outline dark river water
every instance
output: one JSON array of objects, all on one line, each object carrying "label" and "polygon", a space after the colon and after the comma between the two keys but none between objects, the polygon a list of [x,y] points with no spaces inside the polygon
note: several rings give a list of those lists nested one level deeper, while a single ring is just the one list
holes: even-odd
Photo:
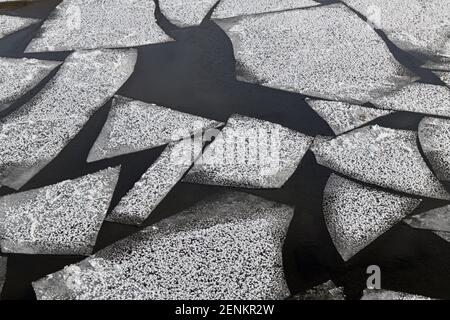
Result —
[{"label": "dark river water", "polygon": [[[312,153],[308,152],[297,170],[284,187],[276,190],[243,190],[266,198],[296,206],[295,213],[284,247],[285,272],[291,292],[295,293],[330,279],[343,286],[349,298],[357,298],[366,284],[366,267],[376,264],[381,268],[382,288],[413,293],[439,298],[450,298],[450,244],[428,231],[415,230],[403,223],[398,224],[345,264],[335,249],[326,229],[322,213],[322,194],[330,171],[316,163]],[[125,96],[162,105],[193,114],[224,121],[234,112],[274,122],[310,135],[333,135],[331,128],[304,102],[305,96],[237,81],[235,77],[235,62],[231,42],[220,28],[211,21],[199,27],[178,29],[169,23],[161,14],[157,13],[160,25],[177,41],[169,43],[139,47],[139,55],[134,74],[118,93]],[[37,188],[97,171],[104,168],[121,164],[122,170],[111,208],[115,206],[163,150],[163,147],[89,164],[85,162],[89,151],[104,123],[110,106],[109,101],[89,121],[83,129],[55,160],[31,180],[22,190]],[[2,295],[2,299],[36,299],[30,282],[83,259],[78,256],[58,256],[9,254],[7,280]],[[151,215],[146,226],[178,212],[202,199],[226,188],[179,183]],[[62,61],[68,53],[23,54],[24,49],[40,26],[35,25],[0,40],[0,56],[41,58]],[[59,1],[44,0],[25,6],[19,3],[12,5],[0,5],[0,12],[44,19]],[[96,251],[138,230],[137,227],[105,222],[99,234]],[[417,67],[418,60],[395,47],[380,33],[397,59],[421,77],[421,81],[436,84],[441,82],[430,71]],[[422,115],[399,112],[372,122],[394,128],[416,130]],[[435,200],[424,200],[416,212],[446,204]],[[17,108],[42,88],[45,81],[13,106]],[[13,193],[9,188],[0,188],[0,195]]]}]

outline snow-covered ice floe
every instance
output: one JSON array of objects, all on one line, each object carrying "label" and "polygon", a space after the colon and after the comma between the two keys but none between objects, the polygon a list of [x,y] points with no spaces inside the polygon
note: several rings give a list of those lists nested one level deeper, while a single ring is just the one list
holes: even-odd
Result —
[{"label": "snow-covered ice floe", "polygon": [[294,300],[345,300],[344,288],[338,287],[330,280],[329,281],[309,289],[301,293],[294,296]]},{"label": "snow-covered ice floe", "polygon": [[154,299],[158,300],[175,299],[238,299],[282,299],[288,297],[290,293],[283,273],[282,247],[293,212],[292,207],[264,200],[258,197],[242,193],[231,192],[215,195],[180,213],[145,229],[100,251],[79,263],[68,266],[33,283],[34,290],[38,299]]},{"label": "snow-covered ice floe", "polygon": [[6,15],[0,15],[0,39],[6,36],[39,22],[40,20],[32,18],[23,17]]},{"label": "snow-covered ice floe", "polygon": [[361,300],[434,300],[431,298],[419,295],[406,293],[402,292],[393,291],[380,289],[365,289],[362,296]]},{"label": "snow-covered ice floe", "polygon": [[162,14],[172,23],[178,26],[182,27],[186,27],[200,25],[207,15],[217,2],[219,0],[188,0],[190,1],[182,0],[159,0],[159,4]]},{"label": "snow-covered ice floe", "polygon": [[322,165],[342,174],[367,183],[418,196],[438,199],[449,200],[450,196],[423,159],[417,146],[417,133],[412,131],[392,129],[375,125],[361,128],[316,145],[312,149],[316,157],[317,162]]},{"label": "snow-covered ice floe", "polygon": [[90,151],[87,161],[91,162],[161,146],[177,140],[199,134],[208,129],[220,126],[221,122],[216,121],[185,113],[160,106],[120,96],[116,96],[113,100],[110,112],[103,128],[99,136]]},{"label": "snow-covered ice floe", "polygon": [[42,254],[91,255],[99,231],[107,212],[119,175],[119,167],[104,170],[72,180],[67,180],[50,186],[0,197],[0,242],[2,253]]},{"label": "snow-covered ice floe", "polygon": [[415,215],[405,218],[404,222],[414,228],[428,230],[432,231],[439,236],[446,240],[450,242],[450,205],[437,208]]},{"label": "snow-covered ice floe", "polygon": [[0,120],[0,184],[16,189],[20,188],[59,154],[59,153],[80,130],[94,112],[108,101],[125,82],[133,72],[138,52],[134,49],[122,50],[101,50],[74,52],[67,58],[57,73],[44,88],[29,101],[17,110]]},{"label": "snow-covered ice floe", "polygon": [[262,120],[233,114],[229,119],[226,126],[211,144],[207,146],[201,157],[196,161],[192,169],[188,172],[183,181],[187,182],[214,185],[254,188],[281,188],[297,168],[312,142],[313,138],[277,124]]}]

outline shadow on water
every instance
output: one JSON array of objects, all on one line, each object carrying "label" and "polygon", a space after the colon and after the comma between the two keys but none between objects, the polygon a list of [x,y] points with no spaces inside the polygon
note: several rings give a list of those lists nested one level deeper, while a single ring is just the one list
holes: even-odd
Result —
[{"label": "shadow on water", "polygon": [[[181,29],[173,25],[157,9],[156,16],[161,27],[177,41],[139,47],[139,55],[134,73],[118,93],[125,96],[170,107],[174,109],[218,120],[226,121],[234,112],[274,122],[310,135],[334,135],[327,124],[305,103],[303,95],[272,89],[249,83],[237,81],[235,77],[235,62],[231,41],[214,22],[206,20],[200,26]],[[450,264],[450,245],[432,233],[415,230],[400,224],[388,232],[346,264],[341,259],[334,247],[326,228],[322,213],[322,192],[331,171],[317,164],[312,153],[308,152],[299,167],[283,188],[275,190],[240,190],[295,206],[295,213],[283,251],[286,277],[291,291],[295,293],[331,278],[344,286],[351,297],[357,297],[365,283],[367,265],[376,264],[381,266],[383,284],[385,288],[430,295],[436,297],[449,297],[448,285],[450,276],[446,269]],[[110,106],[109,102],[96,112],[81,131],[52,162],[26,185],[23,190],[40,187],[94,172],[107,167],[121,165],[122,169],[110,210],[133,185],[164,149],[158,148],[93,163],[85,163],[88,153],[106,119]],[[33,256],[10,254],[8,261],[8,272],[3,294],[4,299],[34,299],[34,294],[30,283],[71,263],[81,260],[84,257],[56,256]],[[180,183],[174,188],[146,221],[146,226],[174,214],[215,193],[228,188]],[[23,57],[63,60],[68,53],[23,54],[23,50],[38,29],[38,24],[0,40],[0,56]],[[138,230],[136,227],[104,222],[95,249],[98,250]],[[416,130],[422,115],[399,112],[373,121],[390,127]],[[8,9],[8,13],[45,19],[59,1],[47,0],[15,10]],[[50,76],[14,105],[13,109],[26,102],[44,86]],[[428,199],[422,206],[422,210],[442,204]],[[425,71],[413,70],[429,82],[434,82]],[[408,56],[396,55],[403,64],[408,65]],[[12,193],[11,189],[1,188],[0,195]]]}]

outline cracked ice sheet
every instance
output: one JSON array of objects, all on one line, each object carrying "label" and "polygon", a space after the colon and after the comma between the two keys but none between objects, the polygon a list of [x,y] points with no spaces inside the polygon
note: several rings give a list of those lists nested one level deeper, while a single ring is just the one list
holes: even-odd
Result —
[{"label": "cracked ice sheet", "polygon": [[213,19],[221,19],[234,17],[238,16],[256,14],[280,11],[291,9],[309,7],[321,4],[311,0],[261,0],[257,1],[251,0],[221,0],[214,12],[212,16]]},{"label": "cracked ice sheet", "polygon": [[370,18],[375,27],[383,30],[392,42],[402,49],[414,53],[438,65],[438,60],[442,59],[444,64],[448,66],[448,59],[450,55],[450,2],[446,0],[344,0],[342,1],[358,11],[363,15]]},{"label": "cracked ice sheet", "polygon": [[409,217],[403,220],[413,228],[435,231],[446,232],[450,232],[450,205],[445,206],[437,208],[415,215]]},{"label": "cracked ice sheet", "polygon": [[22,107],[0,120],[0,184],[16,189],[20,188],[59,154],[59,153],[81,129],[92,114],[112,97],[133,72],[137,56],[136,50],[131,49],[123,50],[102,50],[75,52],[68,57],[57,73],[44,88]]},{"label": "cracked ice sheet", "polygon": [[8,35],[18,31],[27,27],[31,25],[39,22],[40,20],[37,19],[20,17],[16,16],[0,15],[0,39]]},{"label": "cracked ice sheet", "polygon": [[344,289],[343,287],[337,287],[331,280],[307,290],[304,292],[295,296],[293,300],[345,300]]},{"label": "cracked ice sheet", "polygon": [[371,243],[377,238],[388,230],[395,224],[400,221],[420,204],[421,200],[394,194],[381,190],[366,186],[360,184],[333,174],[331,174],[324,191],[323,202],[323,210],[326,224],[331,237],[337,250],[345,261],[349,260],[353,256]]},{"label": "cracked ice sheet", "polygon": [[318,163],[333,170],[358,180],[390,189],[418,196],[448,200],[450,196],[425,163],[416,144],[417,136],[416,132],[405,130],[396,130],[375,125],[360,128],[320,144],[316,144],[312,150]]},{"label": "cracked ice sheet", "polygon": [[38,34],[27,47],[26,52],[61,51],[66,51],[83,49],[132,47],[171,41],[172,39],[158,26],[154,15],[155,7],[154,2],[149,0],[113,0],[103,1],[81,0],[65,0],[55,8],[41,28]]},{"label": "cracked ice sheet", "polygon": [[161,9],[161,13],[171,22],[176,25],[182,27],[186,27],[200,25],[203,20],[207,15],[210,10],[211,10],[218,0],[192,0],[188,1],[184,0],[159,0],[159,4]]},{"label": "cracked ice sheet", "polygon": [[7,257],[0,256],[0,295],[2,292],[3,288],[6,277],[7,267]]},{"label": "cracked ice sheet", "polygon": [[142,224],[176,184],[190,167],[200,154],[202,150],[202,142],[197,143],[189,138],[181,141],[172,143],[168,145],[159,158],[155,161],[134,186],[120,201],[107,218],[108,221],[138,225]]},{"label": "cracked ice sheet", "polygon": [[393,291],[380,289],[365,289],[362,296],[361,300],[434,300],[434,299],[427,297],[419,295],[411,294],[400,292]]},{"label": "cracked ice sheet", "polygon": [[284,299],[290,294],[283,272],[282,247],[290,221],[293,215],[293,208],[244,193],[230,192],[215,195],[180,213],[143,230],[98,252],[94,255],[77,264],[71,265],[32,284],[38,299],[61,299],[99,300],[123,299],[156,300],[237,299]]},{"label": "cracked ice sheet", "polygon": [[50,186],[15,194],[5,196],[0,199],[0,242],[2,252],[28,254],[58,254],[87,255],[91,254],[99,231],[105,216],[119,176],[119,167],[108,169],[73,180],[64,181]]},{"label": "cracked ice sheet", "polygon": [[90,152],[87,161],[91,162],[161,146],[177,140],[201,133],[207,129],[216,127],[223,124],[219,122],[181,112],[160,106],[139,101],[119,96],[116,96],[112,102],[112,106],[105,124],[100,134]]},{"label": "cracked ice sheet", "polygon": [[425,155],[429,161],[437,177],[441,180],[446,181],[450,181],[450,120],[437,118],[425,117],[420,121],[418,132],[420,144]]},{"label": "cracked ice sheet", "polygon": [[404,111],[450,117],[450,87],[420,83],[413,83],[400,89],[387,94],[387,95],[378,97],[369,101],[377,108],[400,111]]},{"label": "cracked ice sheet", "polygon": [[232,115],[223,130],[205,150],[202,155],[195,163],[193,167],[187,174],[183,180],[185,182],[213,185],[253,188],[281,188],[297,168],[312,142],[313,138],[274,123],[239,115]]},{"label": "cracked ice sheet", "polygon": [[31,89],[44,79],[54,68],[61,64],[61,62],[22,58],[20,59],[0,57],[0,111],[7,109],[12,103]]},{"label": "cracked ice sheet", "polygon": [[271,87],[328,99],[357,103],[366,102],[371,98],[391,91],[412,80],[411,73],[395,60],[384,42],[370,27],[348,8],[341,4],[331,5],[223,20],[216,21],[232,40],[237,63],[238,79]]},{"label": "cracked ice sheet", "polygon": [[350,103],[332,101],[311,99],[307,99],[306,101],[311,108],[328,123],[335,134],[338,135],[354,129],[374,120],[375,119],[392,113],[392,111],[382,110],[364,107],[359,105],[349,104]]}]

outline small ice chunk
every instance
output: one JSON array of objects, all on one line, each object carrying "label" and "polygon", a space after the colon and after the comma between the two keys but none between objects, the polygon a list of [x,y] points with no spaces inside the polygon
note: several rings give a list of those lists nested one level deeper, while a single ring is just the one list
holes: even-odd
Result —
[{"label": "small ice chunk", "polygon": [[37,299],[117,300],[129,299],[142,300],[195,300],[199,299],[228,300],[238,300],[285,299],[290,293],[284,276],[282,254],[282,247],[290,221],[293,215],[293,208],[282,204],[271,202],[255,196],[236,192],[229,192],[215,195],[176,215],[164,220],[106,248],[77,264],[68,266],[61,270],[33,283]]},{"label": "small ice chunk", "polygon": [[450,87],[450,71],[446,72],[435,71],[434,73],[444,82]]},{"label": "small ice chunk", "polygon": [[313,288],[309,289],[304,292],[299,294],[294,297],[295,300],[345,300],[344,289],[341,287],[337,287],[331,280],[324,283]]},{"label": "small ice chunk", "polygon": [[94,112],[108,101],[132,74],[137,56],[137,51],[133,48],[120,50],[101,50],[73,52],[65,61],[57,73],[46,86],[29,101],[19,109],[0,120],[0,184],[16,189],[20,188],[59,154],[59,153],[79,131]]},{"label": "small ice chunk", "polygon": [[72,180],[64,181],[50,186],[5,196],[0,199],[0,243],[2,252],[28,254],[54,254],[87,255],[91,254],[96,241],[97,235],[103,222],[119,176],[119,167],[104,170]]},{"label": "small ice chunk", "polygon": [[242,80],[278,89],[291,91],[317,97],[354,103],[368,102],[370,98],[391,91],[412,80],[413,75],[395,59],[384,42],[369,25],[343,4],[335,4],[264,14],[216,21],[232,40],[237,63],[237,76]]},{"label": "small ice chunk", "polygon": [[333,174],[332,174],[329,179],[325,188],[323,198],[323,210],[326,224],[332,240],[337,250],[345,261],[348,260],[372,242],[411,212],[420,204],[421,200],[391,193],[386,191],[377,189],[360,184]]},{"label": "small ice chunk", "polygon": [[181,112],[164,107],[127,98],[120,96],[116,96],[112,102],[112,106],[105,124],[100,134],[90,152],[87,161],[91,162],[129,153],[140,151],[164,145],[202,132],[207,129],[217,127],[223,123]]},{"label": "small ice chunk", "polygon": [[420,123],[418,132],[419,136],[419,140],[423,151],[430,163],[437,177],[441,180],[446,181],[450,181],[450,120],[437,118],[425,117]]},{"label": "small ice chunk", "polygon": [[1,256],[0,257],[0,295],[2,292],[3,288],[6,277],[7,267],[7,257]]},{"label": "small ice chunk", "polygon": [[18,59],[14,58],[8,58],[0,57],[0,111],[7,109],[15,100],[22,96],[46,77],[52,70],[58,66],[62,62],[22,58]]},{"label": "small ice chunk", "polygon": [[342,102],[311,99],[307,99],[306,101],[310,107],[324,119],[329,125],[336,135],[352,130],[365,124],[375,119],[392,113],[392,111],[382,110],[364,107],[363,106]]},{"label": "small ice chunk", "polygon": [[413,83],[398,90],[392,92],[384,96],[381,96],[371,100],[371,102],[375,107],[383,109],[402,111],[406,111],[426,114],[450,117],[450,87],[420,83]]},{"label": "small ice chunk", "polygon": [[37,37],[33,39],[27,47],[26,52],[65,51],[85,49],[134,47],[157,43],[172,41],[156,23],[154,2],[149,0],[112,0],[104,1],[82,0],[65,0],[59,4],[44,23]]},{"label": "small ice chunk", "polygon": [[186,27],[200,25],[203,20],[209,12],[217,2],[219,0],[188,0],[190,1],[182,0],[159,0],[159,4],[161,9],[162,14],[170,21],[178,26],[182,27]]},{"label": "small ice chunk", "polygon": [[429,230],[434,231],[446,232],[450,232],[450,205],[445,206],[437,208],[415,215],[409,217],[403,220],[409,225],[414,228]]},{"label": "small ice chunk", "polygon": [[142,224],[182,177],[201,153],[203,144],[201,140],[197,143],[190,139],[187,139],[169,144],[160,156],[150,167],[133,187],[107,217],[107,221],[138,225]]},{"label": "small ice chunk", "polygon": [[434,299],[428,297],[400,292],[386,290],[380,289],[365,289],[362,296],[361,300],[432,300]]},{"label": "small ice chunk", "polygon": [[394,190],[418,196],[448,200],[450,196],[428,167],[421,155],[416,143],[417,137],[416,132],[405,130],[396,130],[375,125],[361,128],[337,137],[332,140],[315,145],[312,150],[318,163],[335,171],[361,181]]},{"label": "small ice chunk", "polygon": [[313,138],[274,123],[238,115],[232,115],[223,130],[206,149],[203,154],[195,163],[193,168],[188,172],[183,181],[187,182],[214,185],[254,188],[281,188],[297,168],[312,142]]},{"label": "small ice chunk", "polygon": [[30,18],[20,17],[18,16],[0,15],[0,39],[8,35],[18,31],[27,27],[31,25],[39,22],[41,20]]},{"label": "small ice chunk", "polygon": [[448,242],[450,242],[450,232],[434,231],[434,233],[440,237]]},{"label": "small ice chunk", "polygon": [[261,0],[257,1],[251,0],[221,0],[214,12],[212,16],[213,19],[221,19],[239,16],[272,12],[314,6],[319,4],[318,2],[311,0]]}]

